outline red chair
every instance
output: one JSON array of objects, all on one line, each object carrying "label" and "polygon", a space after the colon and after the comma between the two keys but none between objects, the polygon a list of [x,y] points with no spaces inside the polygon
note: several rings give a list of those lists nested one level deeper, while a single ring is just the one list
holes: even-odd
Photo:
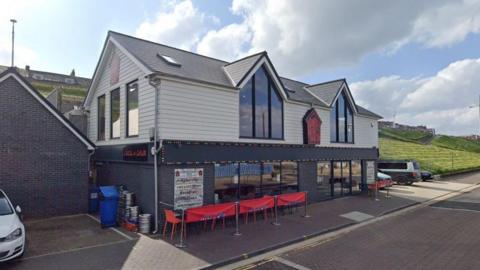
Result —
[{"label": "red chair", "polygon": [[181,223],[181,220],[175,217],[175,213],[171,210],[164,210],[165,214],[165,219],[163,231],[163,237],[165,238],[166,231],[167,227],[167,224],[170,223],[172,224],[171,239],[172,241],[173,237],[174,233],[175,233],[176,225]]}]

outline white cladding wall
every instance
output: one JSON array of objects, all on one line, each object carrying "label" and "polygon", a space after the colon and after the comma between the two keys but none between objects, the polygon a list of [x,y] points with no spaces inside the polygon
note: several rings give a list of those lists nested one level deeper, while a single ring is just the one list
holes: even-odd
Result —
[{"label": "white cladding wall", "polygon": [[[110,86],[110,66],[108,60],[100,75],[97,87],[93,90],[93,96],[89,107],[90,111],[88,131],[88,136],[96,145],[119,144],[139,142],[143,142],[149,140],[149,127],[153,125],[154,102],[154,92],[152,87],[148,84],[148,80],[144,78],[144,74],[137,65],[118,49],[113,49],[111,53],[116,53],[120,59],[119,83]],[[139,91],[139,137],[126,138],[126,113],[125,108],[126,94],[126,84],[138,79]],[[120,88],[120,139],[110,139],[110,91]],[[104,141],[98,141],[97,130],[97,105],[98,97],[103,95],[106,97],[106,126],[105,131],[106,137]]]},{"label": "white cladding wall", "polygon": [[[174,80],[162,79],[159,100],[159,135],[161,139],[182,140],[215,141],[240,141],[245,142],[303,144],[303,118],[305,114],[311,107],[305,104],[284,102],[284,140],[239,139],[239,95],[238,90],[226,89],[194,83],[190,83]],[[90,139],[98,145],[137,143],[149,141],[149,131],[154,125],[154,98],[155,90],[148,82],[145,75],[139,67],[117,48],[113,51],[120,56],[120,81],[115,85],[110,85],[110,68],[108,62],[99,76],[99,82],[96,89],[92,89],[93,95],[90,106],[89,128],[88,133]],[[316,110],[322,121],[321,132],[321,146],[352,147],[378,147],[378,131],[377,120],[356,115],[354,120],[355,144],[348,144],[330,143],[330,123],[329,110],[317,107]],[[126,84],[134,80],[138,80],[139,88],[139,137],[126,138],[125,119]],[[110,139],[110,91],[120,88],[120,123],[121,135],[120,139]],[[106,140],[102,141],[97,141],[97,105],[98,97],[105,94],[106,98]]]},{"label": "white cladding wall", "polygon": [[[221,90],[216,88],[199,85],[167,80],[163,80],[160,93],[160,113],[159,117],[160,129],[160,137],[164,139],[220,141],[236,141],[249,142],[303,144],[303,126],[302,121],[305,114],[311,107],[307,105],[288,102],[284,103],[284,124],[285,140],[264,140],[239,138],[239,123],[238,119],[239,103],[239,96],[236,90]],[[354,147],[367,147],[378,146],[378,136],[377,121],[366,117],[356,116],[354,120],[355,144],[330,143],[330,123],[329,110],[321,108],[315,108],[322,121],[321,134],[321,146]]]}]

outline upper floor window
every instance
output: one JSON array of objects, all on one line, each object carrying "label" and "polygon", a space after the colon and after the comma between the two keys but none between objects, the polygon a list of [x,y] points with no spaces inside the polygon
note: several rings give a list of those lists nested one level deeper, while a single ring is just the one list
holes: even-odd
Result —
[{"label": "upper floor window", "polygon": [[250,138],[279,139],[283,139],[283,102],[275,86],[266,71],[264,67],[260,67],[247,84],[240,90],[240,136]]},{"label": "upper floor window", "polygon": [[119,138],[120,136],[120,89],[116,89],[111,91],[110,98],[110,138]]},{"label": "upper floor window", "polygon": [[98,130],[97,135],[97,139],[100,140],[105,140],[105,95],[103,95],[98,97],[97,104],[97,130]]},{"label": "upper floor window", "polygon": [[139,115],[138,92],[138,85],[137,81],[127,84],[126,91],[127,92],[126,97],[127,97],[126,104],[127,104],[126,109],[126,125],[127,137],[138,136],[139,126]]},{"label": "upper floor window", "polygon": [[354,126],[353,113],[350,105],[344,93],[341,94],[336,101],[332,109],[330,116],[331,131],[330,132],[332,142],[349,143],[354,143]]}]

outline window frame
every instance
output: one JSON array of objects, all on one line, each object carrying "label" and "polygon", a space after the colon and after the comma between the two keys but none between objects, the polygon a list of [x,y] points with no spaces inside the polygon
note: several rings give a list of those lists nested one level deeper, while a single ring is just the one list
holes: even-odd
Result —
[{"label": "window frame", "polygon": [[[342,91],[335,101],[334,106],[330,112],[335,114],[335,138],[330,138],[330,142],[333,143],[351,144],[355,144],[355,134],[354,129],[355,125],[354,116],[354,112],[352,107],[346,95],[343,90]],[[342,109],[338,107],[339,102],[338,101],[341,96],[344,100],[343,105],[344,103],[343,111],[345,119],[343,127],[339,127],[339,110]],[[348,112],[350,108],[351,114],[352,131],[351,134],[351,141],[349,141],[348,124],[349,115]],[[340,142],[339,133],[340,128],[344,128],[344,140]],[[332,135],[330,130],[330,137]],[[329,128],[332,129],[332,127]]]},{"label": "window frame", "polygon": [[[103,94],[97,97],[97,141],[105,141],[106,139],[106,130],[105,132],[106,126],[106,96],[107,95]],[[103,136],[100,136],[101,123],[100,120],[100,99],[103,99]]]},{"label": "window frame", "polygon": [[[239,138],[244,139],[249,139],[272,140],[285,140],[285,136],[284,123],[285,119],[284,108],[285,108],[284,103],[282,96],[279,92],[278,87],[276,87],[266,67],[263,65],[253,73],[250,79],[251,83],[251,94],[252,98],[251,103],[251,107],[250,111],[252,116],[252,136],[241,135],[241,129],[239,129]],[[256,72],[262,68],[267,78],[268,104],[268,137],[257,137],[256,130]],[[282,113],[281,120],[281,126],[282,136],[279,138],[272,138],[272,91],[276,91],[281,100],[281,109]],[[241,113],[241,108],[239,105],[239,123],[240,125]]]},{"label": "window frame", "polygon": [[[139,93],[138,78],[127,83],[125,89],[125,101],[125,130],[126,138],[134,138],[139,136],[139,134],[134,135],[130,135],[129,132],[129,86],[133,84],[137,84],[137,93],[138,111],[140,112],[139,108],[140,108],[139,99]],[[139,112],[138,119],[140,122],[140,114]]]},{"label": "window frame", "polygon": [[121,121],[121,115],[120,117],[121,109],[120,110],[121,97],[120,88],[116,88],[110,91],[110,139],[120,139],[121,135],[121,129],[119,126],[119,133],[118,137],[113,137],[113,129],[112,114],[113,108],[112,103],[113,105],[112,98],[112,94],[113,92],[118,91],[118,100],[119,98],[118,105],[118,115],[119,119],[117,120]]}]

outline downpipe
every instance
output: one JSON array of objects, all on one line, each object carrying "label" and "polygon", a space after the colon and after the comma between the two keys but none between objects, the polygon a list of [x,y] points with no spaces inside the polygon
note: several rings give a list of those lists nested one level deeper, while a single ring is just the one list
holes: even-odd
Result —
[{"label": "downpipe", "polygon": [[158,213],[158,206],[159,202],[158,195],[158,155],[163,145],[163,141],[158,139],[158,116],[159,112],[158,107],[158,102],[161,80],[154,75],[156,74],[152,74],[148,76],[149,83],[155,90],[155,104],[154,127],[154,144],[151,149],[151,153],[154,157],[154,190],[155,194],[154,198],[155,202],[155,224],[153,234],[157,234],[159,229],[158,220],[159,222]]}]

